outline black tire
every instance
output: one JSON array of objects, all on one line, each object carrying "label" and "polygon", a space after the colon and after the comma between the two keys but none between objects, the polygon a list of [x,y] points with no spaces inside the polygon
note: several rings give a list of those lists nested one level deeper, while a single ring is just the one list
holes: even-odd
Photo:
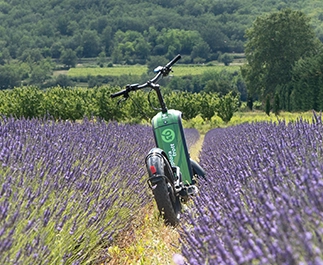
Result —
[{"label": "black tire", "polygon": [[[153,148],[149,153],[146,158],[146,163],[147,169],[149,173],[149,184],[152,191],[159,211],[161,215],[164,219],[166,225],[176,226],[179,222],[181,210],[181,204],[179,196],[176,196],[175,192],[174,185],[175,178],[173,170],[165,153],[162,149],[158,148]],[[151,168],[153,168],[153,173]]]},{"label": "black tire", "polygon": [[173,187],[169,182],[169,181],[166,176],[163,180],[159,181],[153,188],[153,192],[154,196],[158,209],[160,213],[164,219],[166,225],[176,226],[179,222],[181,209],[181,205],[178,196],[175,196],[175,193]]}]

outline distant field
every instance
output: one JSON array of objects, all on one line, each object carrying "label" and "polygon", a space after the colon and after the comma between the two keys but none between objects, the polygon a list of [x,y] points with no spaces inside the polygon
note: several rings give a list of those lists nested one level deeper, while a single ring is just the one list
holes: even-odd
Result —
[{"label": "distant field", "polygon": [[[90,75],[95,76],[99,75],[106,76],[112,76],[131,75],[140,76],[145,73],[147,73],[147,67],[142,65],[137,65],[133,66],[118,66],[102,68],[96,67],[98,68],[71,68],[67,73],[67,75],[72,77],[79,76],[86,76]],[[222,65],[206,66],[183,66],[179,65],[173,67],[174,75],[178,76],[195,75],[199,75],[207,71],[219,71],[223,70],[232,71],[239,71],[241,65],[234,65],[226,66]]]}]

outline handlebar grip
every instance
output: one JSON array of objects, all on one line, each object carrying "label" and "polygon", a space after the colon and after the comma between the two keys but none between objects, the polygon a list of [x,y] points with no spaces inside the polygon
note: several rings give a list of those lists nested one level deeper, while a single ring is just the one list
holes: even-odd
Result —
[{"label": "handlebar grip", "polygon": [[126,93],[126,89],[125,89],[123,90],[122,90],[118,92],[111,94],[110,97],[113,98],[123,95]]},{"label": "handlebar grip", "polygon": [[167,64],[165,67],[168,68],[170,67],[178,61],[181,57],[181,55],[179,54],[177,55],[168,63]]}]

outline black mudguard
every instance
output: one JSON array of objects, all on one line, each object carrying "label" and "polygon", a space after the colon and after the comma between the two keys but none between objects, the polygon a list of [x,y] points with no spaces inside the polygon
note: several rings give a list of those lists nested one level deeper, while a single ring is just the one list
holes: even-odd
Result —
[{"label": "black mudguard", "polygon": [[197,162],[192,159],[190,159],[191,167],[192,165],[193,174],[195,174],[200,177],[204,177],[202,178],[206,179],[206,174],[204,170]]},{"label": "black mudguard", "polygon": [[[146,157],[145,161],[148,173],[149,173],[149,180],[153,186],[155,184],[159,181],[162,180],[163,177],[167,177],[170,181],[170,183],[173,183],[174,179],[174,175],[168,159],[165,153],[162,149],[158,148],[155,148],[151,149]],[[154,172],[152,172],[152,167],[154,168]]]}]

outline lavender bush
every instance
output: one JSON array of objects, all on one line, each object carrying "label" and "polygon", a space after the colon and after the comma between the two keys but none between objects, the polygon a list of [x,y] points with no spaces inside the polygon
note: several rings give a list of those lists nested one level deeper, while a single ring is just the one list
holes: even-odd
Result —
[{"label": "lavender bush", "polygon": [[90,259],[98,245],[108,242],[114,233],[123,228],[126,224],[149,199],[145,185],[144,156],[153,145],[150,126],[122,125],[111,123],[85,121],[81,123],[57,122],[34,120],[17,120],[4,118],[0,123],[0,264],[79,264]]},{"label": "lavender bush", "polygon": [[185,136],[188,149],[194,145],[198,140],[200,136],[200,135],[197,129],[193,128],[188,128],[184,129]]},{"label": "lavender bush", "polygon": [[323,192],[323,129],[321,117],[314,116],[314,122],[310,124],[300,120],[293,123],[262,123],[246,124],[220,129],[214,129],[206,134],[200,159],[200,163],[206,170],[208,177],[208,182],[201,180],[200,194],[194,201],[194,208],[186,214],[187,223],[183,227],[182,238],[183,244],[182,253],[191,265],[200,264],[323,264]]},{"label": "lavender bush", "polygon": [[[100,249],[109,244],[115,233],[126,228],[128,223],[145,204],[151,200],[151,194],[147,192],[144,158],[147,153],[154,145],[151,127],[138,125],[126,125],[85,120],[81,123],[59,122],[35,119],[29,120],[23,119],[1,118],[0,123],[0,264],[82,264],[86,262],[98,262]],[[193,144],[198,138],[197,130],[186,130],[188,143]],[[101,260],[107,260],[106,256]]]}]

